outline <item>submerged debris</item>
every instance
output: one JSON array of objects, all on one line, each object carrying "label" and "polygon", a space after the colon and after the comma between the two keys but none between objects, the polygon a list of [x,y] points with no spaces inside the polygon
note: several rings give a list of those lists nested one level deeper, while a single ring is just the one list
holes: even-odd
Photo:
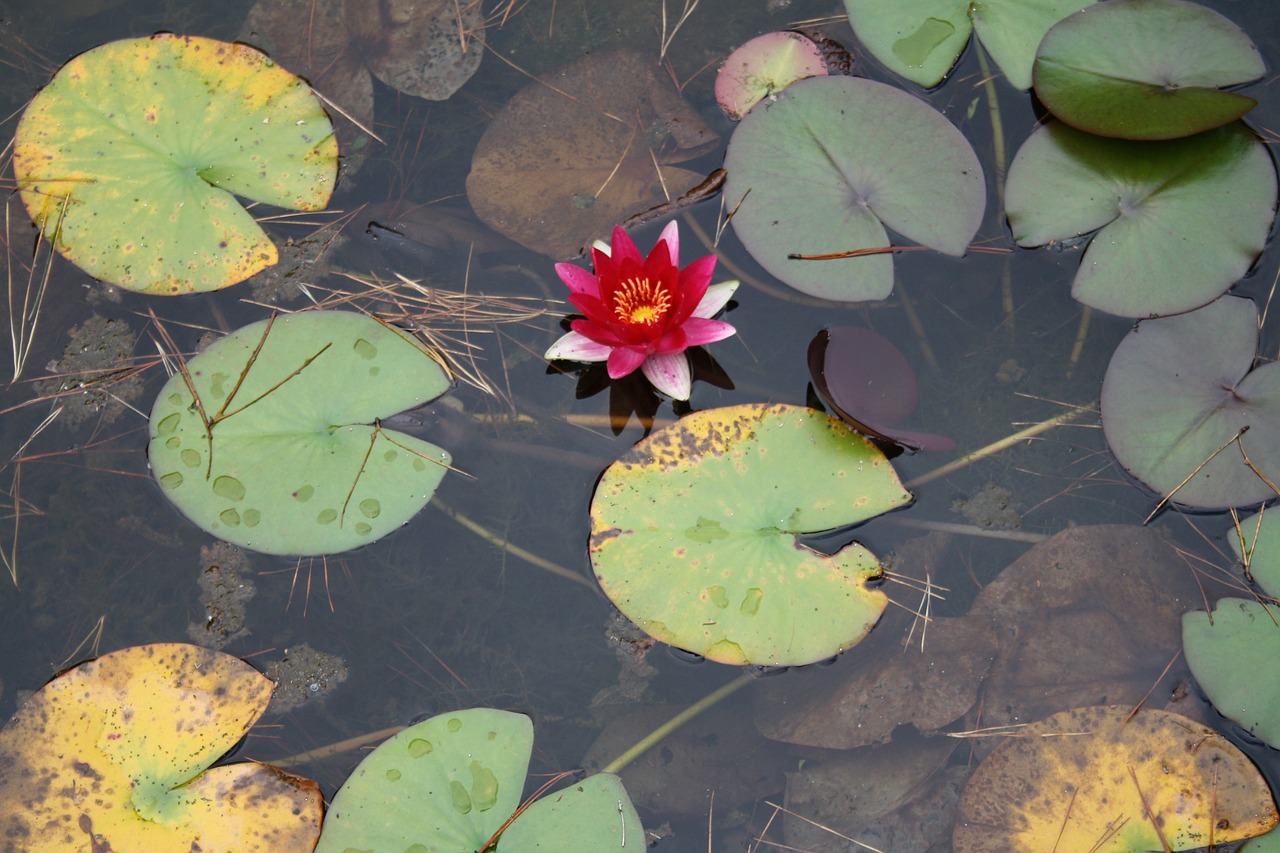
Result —
[{"label": "submerged debris", "polygon": [[98,416],[103,423],[110,423],[132,402],[141,396],[142,381],[132,373],[131,357],[137,338],[124,320],[107,320],[96,314],[68,332],[70,340],[61,358],[47,365],[49,377],[35,383],[35,389],[40,396],[59,397],[64,408],[60,421],[71,427]]},{"label": "submerged debris", "polygon": [[249,576],[253,573],[247,555],[240,549],[223,541],[201,549],[202,570],[198,582],[201,588],[200,600],[205,609],[205,621],[189,623],[187,631],[189,638],[197,644],[215,649],[221,649],[237,638],[248,634],[245,615],[247,602],[256,594],[256,588]]},{"label": "submerged debris", "polygon": [[952,510],[963,515],[979,527],[996,530],[1014,530],[1021,526],[1022,521],[1010,490],[994,483],[989,483],[968,499],[955,499],[952,504]]},{"label": "submerged debris", "polygon": [[283,659],[274,663],[267,669],[266,675],[278,684],[268,708],[268,713],[282,714],[292,710],[310,701],[326,696],[339,684],[347,679],[348,670],[342,658],[313,649],[309,644],[302,643],[285,650]]}]

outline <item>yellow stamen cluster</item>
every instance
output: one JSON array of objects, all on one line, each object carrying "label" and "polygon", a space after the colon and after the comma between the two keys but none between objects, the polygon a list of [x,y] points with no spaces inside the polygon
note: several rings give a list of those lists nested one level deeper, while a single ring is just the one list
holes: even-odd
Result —
[{"label": "yellow stamen cluster", "polygon": [[613,294],[613,305],[616,316],[624,323],[635,325],[651,325],[657,322],[665,315],[671,304],[671,294],[661,281],[654,281],[648,278],[636,278],[623,281]]}]

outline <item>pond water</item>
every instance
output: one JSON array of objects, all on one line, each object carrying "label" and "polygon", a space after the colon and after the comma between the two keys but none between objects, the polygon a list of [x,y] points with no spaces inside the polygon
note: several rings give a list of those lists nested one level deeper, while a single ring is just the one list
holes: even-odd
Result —
[{"label": "pond water", "polygon": [[[491,295],[493,312],[532,306],[536,316],[513,322],[438,320],[455,350],[467,341],[492,394],[464,382],[411,426],[452,453],[454,465],[432,504],[401,530],[357,552],[303,561],[224,549],[179,514],[149,478],[145,418],[164,377],[156,358],[155,314],[185,353],[208,331],[225,332],[266,316],[269,289],[245,283],[214,294],[160,300],[104,288],[66,262],[54,263],[24,374],[1,391],[0,458],[21,458],[0,470],[0,545],[16,563],[17,587],[0,583],[0,715],[62,668],[93,655],[135,644],[203,638],[273,674],[292,661],[282,702],[252,733],[238,754],[272,762],[452,709],[485,706],[528,712],[538,731],[532,773],[577,767],[605,726],[636,717],[591,754],[603,765],[671,714],[739,677],[741,670],[642,644],[595,587],[586,551],[592,490],[602,471],[651,429],[689,411],[748,402],[812,403],[805,353],[813,334],[831,325],[867,325],[893,341],[916,368],[921,399],[909,427],[948,435],[959,449],[897,457],[893,465],[908,483],[973,450],[1081,405],[1090,413],[914,487],[914,505],[857,529],[856,538],[893,567],[885,589],[892,601],[877,647],[853,648],[827,669],[765,673],[638,763],[632,792],[662,851],[738,850],[782,844],[783,773],[835,758],[833,750],[765,739],[748,720],[776,731],[849,724],[806,703],[817,679],[839,677],[868,657],[923,653],[895,647],[926,580],[946,590],[929,605],[932,617],[961,617],[1001,571],[1038,541],[1068,528],[1104,524],[1141,525],[1159,500],[1133,482],[1107,450],[1096,409],[1103,372],[1132,321],[1093,313],[1086,330],[1069,288],[1081,251],[1069,248],[947,258],[930,251],[897,255],[895,295],[882,303],[844,304],[805,298],[760,270],[728,230],[716,250],[744,279],[727,315],[738,335],[707,348],[688,408],[653,396],[641,381],[608,382],[600,369],[576,376],[549,368],[542,356],[570,309],[550,258],[496,239],[467,212],[466,180],[474,150],[492,117],[530,79],[584,55],[626,45],[656,59],[662,41],[660,0],[542,0],[495,4],[480,71],[449,101],[425,101],[376,83],[373,129],[383,142],[363,139],[364,164],[342,180],[331,207],[355,213],[317,266],[292,267],[281,308],[302,308],[297,281],[317,294],[360,287],[341,271],[392,281],[397,273],[444,290]],[[236,39],[251,4],[82,0],[53,3],[1,2],[3,114],[12,115],[70,57],[103,41],[163,31]],[[890,76],[861,50],[834,2],[703,0],[669,42],[668,66],[692,106],[722,142],[682,166],[703,175],[720,166],[731,125],[717,109],[711,89],[715,67],[733,46],[760,32],[810,21],[857,53],[859,73],[887,81]],[[1011,245],[995,195],[993,131],[972,48],[944,87],[926,95],[971,141],[987,172],[989,202],[977,243]],[[152,365],[106,398],[66,397],[64,413],[28,441],[50,411],[40,379],[76,350],[99,354],[93,371],[128,363]],[[1208,575],[1229,573],[1224,516],[1164,510],[1148,526],[1172,537]],[[1244,27],[1273,68],[1280,49],[1270,0],[1219,0],[1210,4]],[[943,754],[908,751],[920,769],[901,797],[974,762],[987,748],[956,739]],[[391,221],[416,205],[428,205],[468,235],[447,245],[424,245]],[[998,82],[1006,151],[1015,152],[1037,123],[1029,98]],[[333,794],[362,756],[358,746],[289,765]],[[684,263],[708,252],[691,225],[713,235],[721,214],[712,200],[687,211],[681,225]],[[1279,267],[1270,250],[1234,292],[1265,302]],[[1271,76],[1243,90],[1261,102],[1248,119],[1257,128],[1280,127]],[[1159,680],[1176,644],[1154,662],[1152,704],[1162,707],[1186,673],[1181,661]],[[18,284],[34,238],[25,221],[8,221],[10,262]],[[332,216],[302,216],[274,227],[277,240],[304,241]],[[1054,686],[1082,675],[1049,657],[1023,678]],[[960,731],[984,724],[976,707],[932,727]],[[1103,574],[1074,607],[1101,608],[1110,589]],[[202,597],[234,568],[241,578],[209,609]],[[1243,741],[1273,781],[1280,780],[1272,751]],[[800,849],[855,850],[829,838],[795,836]],[[1187,703],[1225,732],[1234,728],[1197,699],[1194,686]],[[655,241],[664,219],[633,232],[643,251]],[[1277,339],[1272,313],[1262,350],[1274,357]],[[1097,698],[1129,694],[1100,679]],[[906,719],[878,716],[886,732]],[[466,256],[472,239],[489,250]],[[668,0],[669,29],[680,11]],[[893,820],[922,823],[908,811]]]}]

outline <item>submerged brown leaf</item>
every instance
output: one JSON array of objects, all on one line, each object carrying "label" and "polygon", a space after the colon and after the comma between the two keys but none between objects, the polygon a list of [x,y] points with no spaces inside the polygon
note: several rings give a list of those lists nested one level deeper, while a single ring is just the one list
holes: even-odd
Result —
[{"label": "submerged brown leaf", "polygon": [[708,153],[718,138],[653,62],[634,50],[595,53],[539,79],[515,95],[492,122],[477,147],[467,182],[468,197],[479,218],[523,245],[559,259],[578,256],[593,239],[607,237],[611,228],[631,215],[680,196],[703,181],[703,175],[670,165]]},{"label": "submerged brown leaf", "polygon": [[478,70],[483,54],[484,14],[480,3],[448,0],[345,0],[347,26],[363,54],[369,69],[384,83],[404,93],[431,100],[447,100]]}]

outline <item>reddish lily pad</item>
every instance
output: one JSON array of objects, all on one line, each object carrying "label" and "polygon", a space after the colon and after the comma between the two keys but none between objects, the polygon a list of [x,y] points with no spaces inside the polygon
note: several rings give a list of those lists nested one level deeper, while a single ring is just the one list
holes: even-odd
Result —
[{"label": "reddish lily pad", "polygon": [[1198,311],[1140,322],[1119,344],[1106,371],[1101,394],[1102,424],[1109,445],[1124,468],[1155,491],[1185,505],[1203,508],[1239,507],[1276,498],[1271,483],[1280,483],[1280,362],[1253,367],[1258,345],[1258,310],[1252,301],[1226,295]]},{"label": "reddish lily pad", "polygon": [[716,100],[728,117],[736,122],[759,102],[801,79],[828,74],[823,52],[819,46],[805,35],[795,32],[772,32],[753,38],[733,51],[718,71],[715,83]]},{"label": "reddish lily pad", "polygon": [[669,165],[697,157],[715,147],[717,136],[673,87],[667,75],[650,59],[634,50],[596,52],[542,78],[518,92],[492,121],[476,148],[467,182],[467,195],[478,217],[523,246],[559,259],[579,256],[593,239],[606,237],[617,222],[668,200],[682,195],[703,182],[705,176]]},{"label": "reddish lily pad", "polygon": [[310,850],[319,835],[323,801],[316,783],[258,763],[241,763],[205,769],[240,740],[267,707],[273,687],[271,681],[237,658],[199,647],[179,644],[159,644],[123,649],[77,667],[54,679],[23,705],[0,734],[0,832],[14,849],[58,851],[111,850],[121,851],[214,849],[248,851]]},{"label": "reddish lily pad", "polygon": [[900,450],[904,447],[913,450],[951,450],[956,446],[954,440],[943,436],[899,429],[895,426],[914,412],[918,398],[917,382],[910,364],[902,353],[885,337],[868,329],[853,327],[837,327],[820,331],[809,344],[808,363],[815,389],[841,418],[862,433]]},{"label": "reddish lily pad", "polygon": [[743,405],[697,412],[649,436],[606,470],[593,497],[590,557],[601,587],[621,612],[656,639],[721,662],[739,664],[797,665],[827,658],[859,642],[877,621],[888,599],[870,584],[883,574],[875,557],[861,545],[851,544],[832,555],[819,554],[799,543],[795,537],[854,524],[909,503],[911,499],[881,451],[868,439],[849,430],[842,422],[807,408],[785,405]]},{"label": "reddish lily pad", "polygon": [[276,262],[277,248],[234,196],[294,209],[315,210],[326,206],[336,179],[337,147],[331,124],[308,85],[251,47],[203,38],[161,34],[152,37],[120,40],[93,49],[69,61],[27,107],[15,135],[13,166],[27,209],[64,256],[96,277],[135,290],[162,295],[212,290],[231,285]]}]

